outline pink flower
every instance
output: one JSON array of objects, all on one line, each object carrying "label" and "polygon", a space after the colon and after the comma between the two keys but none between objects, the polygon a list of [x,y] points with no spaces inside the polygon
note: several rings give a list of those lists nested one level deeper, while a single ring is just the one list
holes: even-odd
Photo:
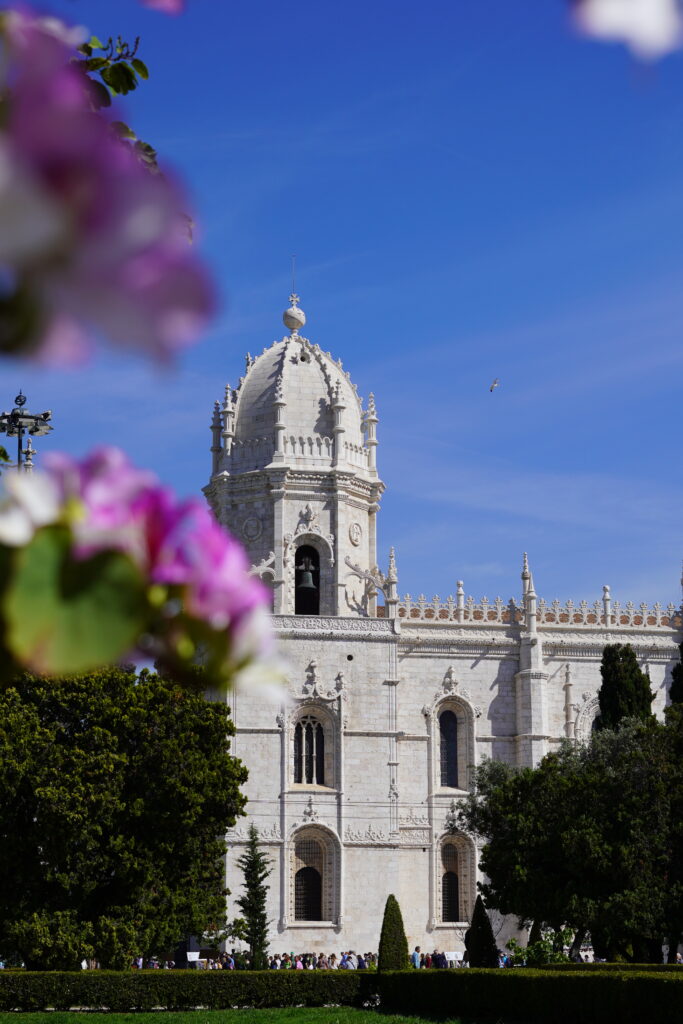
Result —
[{"label": "pink flower", "polygon": [[179,14],[183,12],[185,5],[183,0],[143,0],[144,5],[153,9],[161,11],[165,13],[174,14]]},{"label": "pink flower", "polygon": [[[46,456],[45,464],[59,492],[64,507],[74,509],[70,517],[77,555],[85,558],[97,551],[114,548],[126,552],[141,569],[151,584],[182,588],[184,610],[193,617],[208,624],[213,630],[234,632],[233,645],[238,647],[253,624],[253,616],[267,606],[267,591],[260,581],[248,575],[249,563],[240,544],[218,524],[204,505],[194,500],[180,501],[151,474],[133,467],[123,452],[114,448],[101,448],[79,463],[63,453]],[[264,627],[250,639],[250,649],[240,650],[240,660],[265,652],[270,644],[268,631]]]},{"label": "pink flower", "polygon": [[146,172],[128,146],[117,139],[102,116],[90,110],[81,74],[68,64],[71,51],[54,27],[15,10],[4,16],[5,79],[0,85],[9,90],[7,123],[0,135],[0,215],[6,228],[0,240],[0,266],[4,279],[27,291],[28,303],[37,313],[32,335],[5,343],[57,361],[77,358],[88,348],[86,339],[93,333],[105,336],[118,345],[143,349],[159,359],[166,359],[200,332],[213,306],[209,282],[188,242],[182,219],[185,199],[171,179]]}]

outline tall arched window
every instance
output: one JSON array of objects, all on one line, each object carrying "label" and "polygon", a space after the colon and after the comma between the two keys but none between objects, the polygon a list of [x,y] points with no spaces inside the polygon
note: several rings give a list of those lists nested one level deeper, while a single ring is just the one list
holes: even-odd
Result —
[{"label": "tall arched window", "polygon": [[313,717],[308,716],[303,718],[296,724],[294,732],[294,745],[293,749],[294,761],[293,779],[295,783],[301,783],[325,785],[325,738],[322,724]]},{"label": "tall arched window", "polygon": [[456,847],[451,843],[447,843],[442,846],[442,865],[443,869],[441,890],[442,898],[442,922],[455,922],[460,920],[459,876],[458,871],[458,853]]},{"label": "tall arched window", "polygon": [[318,840],[302,838],[296,842],[295,851],[294,901],[295,919],[305,921],[319,921],[323,919],[322,910],[322,891],[324,856],[321,844]]},{"label": "tall arched window", "polygon": [[295,564],[295,615],[318,615],[320,607],[320,559],[318,551],[312,545],[304,545],[297,549]]},{"label": "tall arched window", "polygon": [[450,710],[444,710],[439,718],[440,746],[440,781],[442,787],[458,788],[458,760],[457,741],[458,723],[456,714]]}]

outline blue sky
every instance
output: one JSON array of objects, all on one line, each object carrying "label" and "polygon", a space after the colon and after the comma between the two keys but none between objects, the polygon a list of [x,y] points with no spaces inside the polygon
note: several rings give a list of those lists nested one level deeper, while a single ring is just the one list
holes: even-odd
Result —
[{"label": "blue sky", "polygon": [[607,582],[619,600],[679,601],[681,556],[680,385],[683,362],[683,57],[677,54],[651,66],[636,63],[623,48],[582,39],[572,31],[563,0],[442,0],[375,2],[188,0],[188,13],[176,19],[145,10],[134,0],[57,0],[45,5],[99,34],[141,35],[140,54],[150,67],[152,79],[124,105],[129,120],[183,176],[191,195],[203,251],[220,286],[223,306],[210,332],[170,373],[104,353],[86,370],[66,373],[2,364],[0,404],[7,407],[21,385],[35,408],[53,408],[55,433],[40,445],[81,453],[96,443],[117,443],[185,494],[197,493],[208,478],[211,406],[226,382],[241,376],[246,351],[257,352],[284,333],[280,317],[290,290],[290,253],[297,252],[297,288],[308,318],[306,335],[344,361],[363,396],[374,390],[380,415],[378,465],[387,487],[379,520],[381,553],[396,545],[401,592],[449,595],[460,577],[474,597],[518,594],[522,551],[528,550],[539,595],[593,601]]}]

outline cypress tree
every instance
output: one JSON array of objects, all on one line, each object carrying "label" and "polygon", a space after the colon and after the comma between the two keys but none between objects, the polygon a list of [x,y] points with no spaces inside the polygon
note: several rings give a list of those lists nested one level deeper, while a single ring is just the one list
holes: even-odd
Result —
[{"label": "cypress tree", "polygon": [[674,665],[671,676],[671,682],[669,694],[671,704],[683,704],[683,642],[679,646],[679,655],[681,660]]},{"label": "cypress tree", "polygon": [[250,949],[250,970],[262,970],[268,968],[267,953],[268,945],[267,936],[268,924],[266,912],[266,898],[269,887],[264,883],[272,870],[259,846],[258,831],[252,823],[249,828],[248,841],[244,854],[236,861],[244,875],[244,893],[236,902],[242,912],[245,925],[244,933]]},{"label": "cypress tree", "polygon": [[600,715],[596,725],[600,729],[618,730],[623,719],[630,718],[649,719],[651,715],[651,704],[655,696],[650,689],[650,678],[639,668],[635,652],[630,645],[612,644],[604,648],[601,666],[602,684],[599,693]]},{"label": "cypress tree", "polygon": [[409,967],[409,952],[400,907],[394,895],[390,894],[386,901],[379,944],[378,959],[378,971],[405,970]]},{"label": "cypress tree", "polygon": [[480,894],[476,900],[471,924],[465,936],[465,943],[469,967],[486,968],[498,968],[498,952],[490,921]]}]

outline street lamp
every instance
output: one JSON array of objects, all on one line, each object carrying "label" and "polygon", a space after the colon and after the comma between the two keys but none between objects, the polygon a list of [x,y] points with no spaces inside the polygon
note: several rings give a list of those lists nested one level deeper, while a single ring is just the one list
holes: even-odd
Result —
[{"label": "street lamp", "polygon": [[[10,412],[0,413],[0,433],[6,433],[8,437],[17,436],[17,469],[21,470],[23,460],[25,470],[32,468],[32,462],[33,450],[30,436],[46,436],[53,428],[49,424],[52,414],[50,410],[39,414],[32,414],[24,409],[27,400],[21,391],[15,398],[15,408]],[[27,448],[23,449],[23,439],[25,434],[29,435]]]}]

